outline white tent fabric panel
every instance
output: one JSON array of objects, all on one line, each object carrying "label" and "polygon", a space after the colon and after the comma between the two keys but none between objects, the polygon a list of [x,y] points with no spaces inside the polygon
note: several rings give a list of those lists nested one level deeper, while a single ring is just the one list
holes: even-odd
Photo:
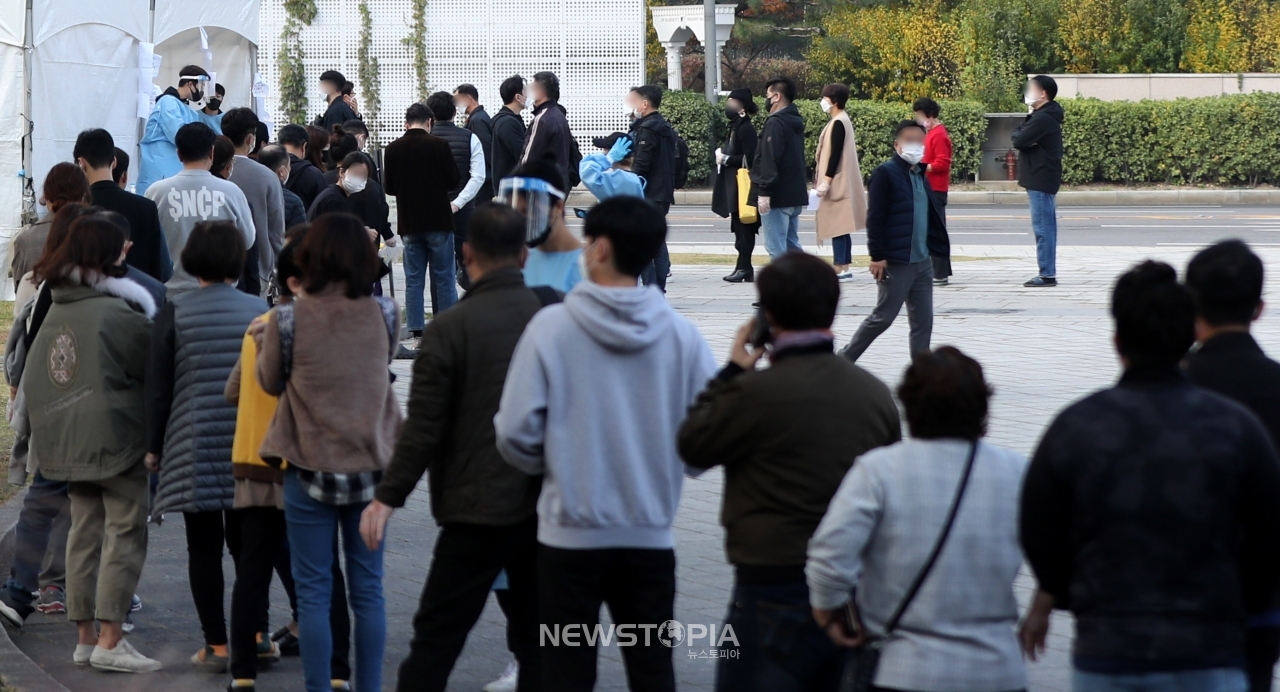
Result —
[{"label": "white tent fabric panel", "polygon": [[[0,277],[8,276],[10,241],[21,227],[23,179],[16,173],[22,169],[22,137],[27,130],[22,115],[22,108],[25,100],[24,87],[24,48],[3,43],[0,47],[0,266],[5,270],[0,273]],[[6,280],[0,288],[0,298],[11,299],[13,292],[13,283]]]},{"label": "white tent fabric panel", "polygon": [[160,43],[183,31],[202,26],[208,28],[217,27],[237,33],[256,45],[258,40],[260,6],[258,0],[156,0],[152,42]]},{"label": "white tent fabric panel", "polygon": [[25,28],[26,4],[25,0],[0,0],[0,43],[16,46],[23,46],[25,38]]},{"label": "white tent fabric panel", "polygon": [[[150,0],[41,0],[33,5],[33,45],[38,46],[68,27],[84,24],[101,24],[115,28],[139,40],[147,40],[151,33]],[[127,93],[135,93],[136,83],[135,88]]]},{"label": "white tent fabric panel", "polygon": [[253,56],[255,47],[248,37],[230,30],[205,26],[212,62],[207,65],[198,28],[184,30],[167,38],[155,46],[154,53],[161,56],[162,60],[159,74],[154,81],[162,90],[170,86],[176,86],[179,72],[184,65],[192,64],[200,66],[217,75],[217,80],[226,90],[226,96],[221,109],[224,113],[233,107],[252,107]]},{"label": "white tent fabric panel", "polygon": [[[70,161],[75,139],[80,131],[94,127],[104,128],[111,132],[117,147],[133,153],[137,144],[139,125],[135,95],[138,88],[137,39],[114,27],[101,24],[81,24],[63,30],[35,47],[31,79],[31,116],[33,123],[32,173],[35,178],[37,197],[46,174],[56,162]],[[130,167],[131,179],[135,179],[137,157],[133,155]]]}]

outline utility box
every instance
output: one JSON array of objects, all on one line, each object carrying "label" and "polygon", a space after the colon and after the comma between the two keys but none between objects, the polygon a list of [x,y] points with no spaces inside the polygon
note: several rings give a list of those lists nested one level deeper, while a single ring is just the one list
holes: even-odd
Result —
[{"label": "utility box", "polygon": [[1025,119],[1027,113],[989,113],[985,115],[987,123],[986,133],[982,146],[982,155],[978,175],[979,181],[1008,181],[1006,162],[1006,155],[1012,148],[1011,137],[1013,132]]}]

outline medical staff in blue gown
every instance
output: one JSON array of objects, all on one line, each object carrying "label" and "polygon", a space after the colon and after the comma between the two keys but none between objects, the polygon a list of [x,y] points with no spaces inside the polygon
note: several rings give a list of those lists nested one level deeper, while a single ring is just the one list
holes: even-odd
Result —
[{"label": "medical staff in blue gown", "polygon": [[198,109],[192,105],[204,100],[207,90],[212,87],[209,74],[199,66],[189,65],[181,69],[177,87],[169,87],[160,95],[147,121],[140,147],[141,153],[136,190],[137,194],[144,194],[147,188],[155,182],[175,175],[183,169],[177,155],[175,136],[183,125],[198,121],[204,122],[221,135],[220,121],[221,114],[206,108]]}]

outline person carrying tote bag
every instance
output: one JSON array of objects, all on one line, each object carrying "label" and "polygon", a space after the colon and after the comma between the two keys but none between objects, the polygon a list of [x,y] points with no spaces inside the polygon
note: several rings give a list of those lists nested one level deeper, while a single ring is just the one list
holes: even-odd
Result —
[{"label": "person carrying tote bag", "polygon": [[821,107],[831,118],[820,135],[816,154],[815,191],[819,199],[815,220],[819,244],[828,239],[833,241],[833,262],[840,281],[852,281],[851,258],[852,244],[850,233],[866,231],[868,203],[859,164],[853,127],[845,108],[850,93],[847,85],[836,83],[825,86],[822,92]]},{"label": "person carrying tote bag", "polygon": [[722,217],[730,217],[738,257],[734,272],[723,278],[731,283],[754,282],[754,270],[751,259],[760,225],[760,218],[754,207],[747,204],[750,191],[750,179],[747,171],[749,162],[754,159],[758,138],[750,117],[758,111],[749,88],[740,88],[731,92],[726,104],[726,114],[729,119],[730,134],[723,148],[716,151],[717,177],[713,195],[713,211]]},{"label": "person carrying tote bag", "polygon": [[951,346],[916,355],[898,390],[913,439],[861,455],[843,481],[809,544],[806,576],[815,619],[837,645],[854,648],[840,689],[851,692],[1011,692],[1027,688],[1026,672],[1015,634],[1019,610],[1012,585],[1023,560],[1017,539],[1019,494],[1026,463],[1024,456],[980,441],[985,431],[990,391],[979,364]]}]

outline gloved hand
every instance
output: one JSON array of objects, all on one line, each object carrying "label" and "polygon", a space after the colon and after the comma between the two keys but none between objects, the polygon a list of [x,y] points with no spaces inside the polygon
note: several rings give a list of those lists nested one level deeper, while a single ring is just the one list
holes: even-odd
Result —
[{"label": "gloved hand", "polygon": [[830,183],[828,179],[824,179],[816,186],[815,190],[817,194],[820,198],[825,196],[828,192],[830,188]]},{"label": "gloved hand", "polygon": [[632,143],[630,137],[622,137],[617,140],[606,156],[611,163],[617,163],[628,157],[631,151]]},{"label": "gloved hand", "polygon": [[715,160],[717,164],[723,166],[727,162],[728,156],[724,154],[722,148],[717,148],[715,151]]},{"label": "gloved hand", "polygon": [[757,209],[759,214],[764,215],[770,213],[771,209],[771,202],[769,197],[765,196],[759,196],[757,202]]}]

